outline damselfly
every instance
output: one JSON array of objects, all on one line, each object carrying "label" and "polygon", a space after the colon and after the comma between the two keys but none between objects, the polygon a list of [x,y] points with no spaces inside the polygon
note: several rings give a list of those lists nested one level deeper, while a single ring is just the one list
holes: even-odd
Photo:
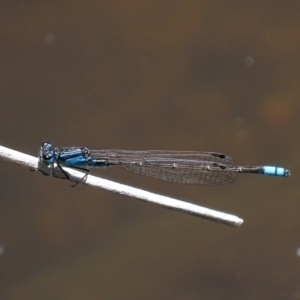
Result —
[{"label": "damselfly", "polygon": [[283,177],[289,177],[291,174],[289,170],[281,167],[271,166],[239,166],[235,165],[231,157],[220,153],[210,152],[182,151],[147,150],[143,151],[127,150],[90,150],[86,147],[78,147],[54,148],[49,142],[42,143],[39,155],[40,162],[53,169],[55,163],[67,177],[65,178],[69,178],[65,171],[61,168],[64,166],[81,170],[85,172],[86,176],[89,172],[88,167],[95,167],[103,168],[111,166],[122,166],[127,170],[143,175],[167,181],[190,184],[207,185],[216,185],[230,183],[236,180],[236,173],[248,173],[268,175]]}]

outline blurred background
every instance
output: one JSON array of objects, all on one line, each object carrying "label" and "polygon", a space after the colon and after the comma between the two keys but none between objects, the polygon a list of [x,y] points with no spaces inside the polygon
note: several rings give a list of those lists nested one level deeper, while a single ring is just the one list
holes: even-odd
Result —
[{"label": "blurred background", "polygon": [[291,169],[292,178],[280,178],[241,174],[233,184],[213,187],[193,186],[165,182],[129,173],[119,168],[92,170],[93,174],[161,194],[237,215],[246,221],[240,229],[232,228],[81,185],[71,188],[68,181],[48,177],[0,160],[0,299],[173,299],[300,299],[300,234],[298,170],[300,166],[298,137],[300,109],[299,95],[300,49],[300,1],[67,1],[2,0],[0,4],[0,145],[37,156],[41,142],[48,141],[57,146],[86,146],[92,149],[117,148],[216,151],[230,155],[241,165],[276,165]]}]

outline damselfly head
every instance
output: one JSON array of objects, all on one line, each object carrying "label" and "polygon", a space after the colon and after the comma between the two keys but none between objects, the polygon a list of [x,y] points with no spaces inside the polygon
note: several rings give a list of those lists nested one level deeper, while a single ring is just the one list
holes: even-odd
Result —
[{"label": "damselfly head", "polygon": [[53,164],[56,158],[56,154],[51,143],[45,142],[44,141],[41,145],[41,146],[39,154],[39,160],[45,164],[48,165]]}]

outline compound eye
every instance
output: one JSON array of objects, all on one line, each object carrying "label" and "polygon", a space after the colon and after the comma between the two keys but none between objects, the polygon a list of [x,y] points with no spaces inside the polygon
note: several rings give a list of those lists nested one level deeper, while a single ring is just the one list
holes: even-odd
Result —
[{"label": "compound eye", "polygon": [[83,157],[88,157],[89,153],[89,151],[87,147],[83,147],[85,148],[82,148],[82,154],[85,156]]},{"label": "compound eye", "polygon": [[52,148],[52,144],[47,142],[43,142],[42,145],[43,148],[47,149],[51,149]]}]

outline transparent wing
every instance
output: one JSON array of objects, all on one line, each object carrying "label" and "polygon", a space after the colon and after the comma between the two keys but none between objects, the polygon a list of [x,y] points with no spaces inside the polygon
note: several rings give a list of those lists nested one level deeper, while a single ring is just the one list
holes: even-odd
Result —
[{"label": "transparent wing", "polygon": [[142,175],[167,181],[190,184],[207,185],[216,185],[230,183],[236,179],[235,172],[231,172],[231,168],[234,164],[232,158],[223,154],[211,152],[172,151],[149,150],[147,151],[113,150],[90,150],[93,159],[104,161],[111,165],[121,165],[128,170]]},{"label": "transparent wing", "polygon": [[143,175],[167,181],[190,184],[207,185],[217,185],[230,183],[236,180],[235,172],[226,171],[223,169],[216,170],[216,168],[208,170],[203,167],[198,167],[196,166],[192,168],[189,166],[178,164],[174,165],[176,166],[160,165],[144,163],[140,165],[132,164],[122,164],[127,170]]}]

